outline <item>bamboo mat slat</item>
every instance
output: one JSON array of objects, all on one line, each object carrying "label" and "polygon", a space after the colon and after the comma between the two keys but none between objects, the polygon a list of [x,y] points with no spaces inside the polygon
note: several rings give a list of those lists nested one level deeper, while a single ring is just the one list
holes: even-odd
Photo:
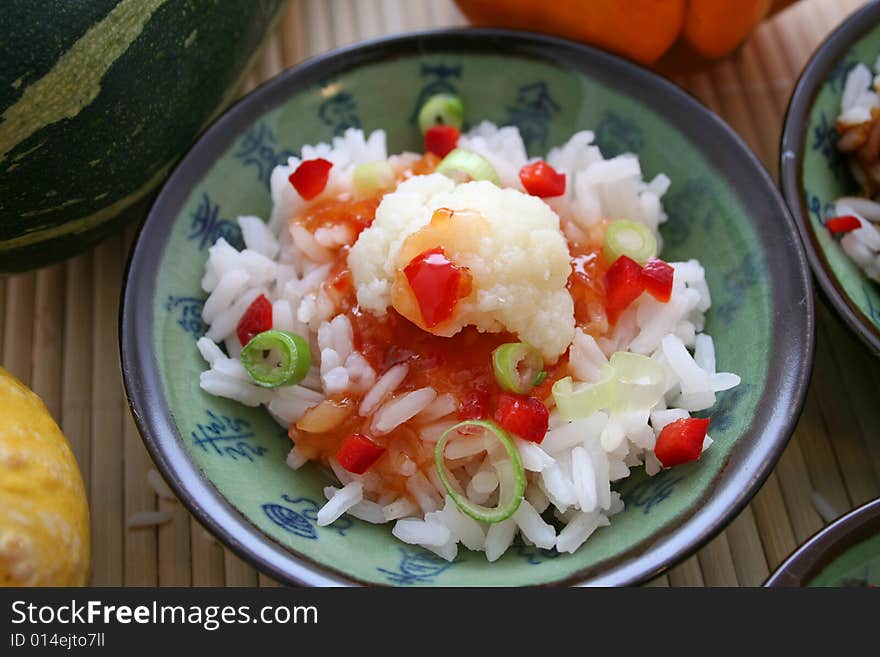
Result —
[{"label": "bamboo mat slat", "polygon": [[758,586],[769,576],[769,569],[752,507],[748,505],[730,525],[725,532],[727,536],[739,585],[744,586]]},{"label": "bamboo mat slat", "polygon": [[4,367],[27,385],[31,385],[32,371],[33,328],[36,274],[31,273],[10,278],[6,283],[6,307],[5,318],[3,360]]},{"label": "bamboo mat slat", "polygon": [[35,349],[32,354],[32,388],[42,399],[53,417],[60,417],[61,405],[61,371],[58,365],[62,360],[62,337],[64,306],[63,302],[64,288],[64,266],[62,264],[45,268],[38,272],[36,278],[33,332]]},{"label": "bamboo mat slat", "polygon": [[[175,501],[159,498],[146,480],[152,464],[129,415],[119,379],[116,315],[125,256],[132,230],[83,255],[37,272],[0,279],[0,363],[40,394],[70,440],[91,499],[94,585],[229,586],[279,585],[224,548]],[[762,489],[727,529],[691,558],[649,583],[653,586],[757,586],[799,544],[833,518],[880,493],[880,409],[875,401],[880,382],[880,366],[821,302],[817,304],[818,335],[815,369],[803,414],[790,444]],[[792,88],[811,53],[830,30],[861,4],[860,0],[802,0],[761,25],[742,48],[706,73],[673,78],[736,129],[775,179],[781,126]],[[243,93],[309,56],[337,47],[397,32],[464,25],[464,18],[451,0],[292,0],[242,88]],[[139,511],[166,511],[172,520],[158,527],[125,530],[126,519]]]},{"label": "bamboo mat slat", "polygon": [[[159,500],[158,509],[167,512],[172,515],[172,521],[158,528],[158,580],[160,586],[189,586],[193,583],[192,568],[192,555],[190,543],[190,530],[189,515],[182,505],[176,502],[164,500]],[[221,582],[214,583],[219,586]]]},{"label": "bamboo mat slat", "polygon": [[90,479],[93,577],[94,585],[117,585],[123,582],[123,537],[124,533],[123,510],[123,442],[121,433],[124,408],[116,352],[119,286],[122,274],[122,238],[116,235],[99,246],[94,251],[92,333],[92,413],[91,436],[91,475]]},{"label": "bamboo mat slat", "polygon": [[91,353],[92,299],[92,289],[89,283],[92,279],[93,265],[92,253],[70,259],[65,265],[63,348],[62,373],[62,408],[59,421],[78,461],[86,490],[90,491],[91,453],[91,409],[92,391],[90,383],[92,379]]},{"label": "bamboo mat slat", "polygon": [[700,587],[706,585],[698,556],[692,556],[674,568],[669,571],[668,576],[669,582],[671,586],[680,587]]}]

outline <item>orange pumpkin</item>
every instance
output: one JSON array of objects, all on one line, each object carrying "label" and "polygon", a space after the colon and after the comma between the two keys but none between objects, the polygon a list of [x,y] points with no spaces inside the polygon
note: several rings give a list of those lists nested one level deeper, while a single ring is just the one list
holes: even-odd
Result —
[{"label": "orange pumpkin", "polygon": [[463,13],[475,25],[522,29],[552,34],[589,43],[622,55],[643,64],[683,69],[726,55],[740,44],[763,18],[795,0],[556,0],[549,2],[530,0],[455,0]]}]

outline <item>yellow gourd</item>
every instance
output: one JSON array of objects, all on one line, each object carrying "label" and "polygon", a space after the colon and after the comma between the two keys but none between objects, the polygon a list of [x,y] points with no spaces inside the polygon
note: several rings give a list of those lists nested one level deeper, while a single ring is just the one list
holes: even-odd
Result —
[{"label": "yellow gourd", "polygon": [[89,513],[81,474],[68,442],[39,397],[4,369],[0,367],[0,586],[83,586],[88,582],[90,561]]}]

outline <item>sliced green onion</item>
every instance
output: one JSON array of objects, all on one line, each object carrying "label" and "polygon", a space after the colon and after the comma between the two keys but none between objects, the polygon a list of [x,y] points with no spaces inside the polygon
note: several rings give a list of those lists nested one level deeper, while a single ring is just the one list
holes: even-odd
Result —
[{"label": "sliced green onion", "polygon": [[394,169],[387,161],[377,161],[373,162],[365,163],[356,166],[353,173],[353,182],[357,191],[362,194],[367,194],[386,189],[392,186],[395,180],[396,176]]},{"label": "sliced green onion", "polygon": [[538,386],[545,381],[548,375],[547,371],[541,370],[536,376],[532,384],[533,388]]},{"label": "sliced green onion", "polygon": [[240,360],[248,373],[257,385],[271,388],[297,384],[305,378],[310,368],[311,358],[308,344],[302,337],[285,331],[273,329],[261,333],[253,337],[241,351]]},{"label": "sliced green onion", "polygon": [[602,371],[602,377],[599,382],[574,385],[571,377],[562,378],[555,383],[551,389],[557,409],[564,420],[571,421],[591,416],[598,411],[609,407],[614,403],[616,387],[615,382],[615,373],[613,367],[607,366]]},{"label": "sliced green onion", "polygon": [[[435,464],[440,479],[448,494],[461,511],[478,521],[488,523],[498,523],[508,518],[519,508],[524,495],[526,484],[526,476],[518,450],[506,431],[490,420],[466,420],[451,427],[442,434],[435,447]],[[461,491],[461,487],[448,470],[445,461],[445,451],[450,434],[466,427],[477,427],[483,430],[483,437],[488,433],[495,437],[504,449],[507,458],[494,458],[493,463],[499,482],[499,498],[497,507],[487,507],[469,500]],[[480,436],[471,436],[465,440],[479,440]]]},{"label": "sliced green onion", "polygon": [[617,352],[611,355],[610,366],[615,371],[616,383],[615,397],[612,410],[625,411],[651,409],[665,392],[665,371],[662,365],[656,361],[646,356],[629,352]]},{"label": "sliced green onion", "polygon": [[502,344],[493,351],[492,356],[494,375],[499,386],[504,390],[518,394],[527,394],[535,385],[544,363],[541,354],[535,347],[523,342]]},{"label": "sliced green onion", "polygon": [[614,263],[622,254],[641,264],[657,254],[657,243],[653,232],[643,224],[628,220],[617,220],[610,223],[607,227],[604,240],[603,253],[608,263]]},{"label": "sliced green onion", "polygon": [[625,412],[649,409],[656,405],[665,392],[665,371],[661,364],[646,356],[629,352],[617,352],[611,355],[610,363],[602,368],[600,381],[593,383],[583,383],[575,386],[571,377],[566,377],[556,382],[552,388],[553,397],[561,417],[568,421],[585,418],[604,408],[613,412]]},{"label": "sliced green onion", "polygon": [[483,157],[475,152],[460,148],[455,148],[437,165],[436,172],[443,174],[457,181],[464,181],[468,179],[476,181],[481,180],[487,180],[497,185],[501,184],[497,173],[490,163]]},{"label": "sliced green onion", "polygon": [[461,99],[451,94],[438,94],[429,98],[421,108],[418,117],[418,124],[423,135],[433,125],[451,125],[461,130],[463,119],[463,105]]}]

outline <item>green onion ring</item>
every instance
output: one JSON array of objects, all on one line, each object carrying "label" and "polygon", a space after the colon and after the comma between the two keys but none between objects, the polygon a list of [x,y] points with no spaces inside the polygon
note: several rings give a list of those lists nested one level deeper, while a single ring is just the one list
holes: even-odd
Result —
[{"label": "green onion ring", "polygon": [[475,152],[460,148],[455,148],[437,165],[436,172],[456,180],[466,177],[473,181],[486,180],[500,186],[500,180],[493,166],[482,156]]},{"label": "green onion ring", "polygon": [[499,386],[506,391],[518,394],[527,394],[534,386],[538,385],[543,363],[541,353],[533,346],[524,342],[502,344],[492,352],[492,360],[495,379]]},{"label": "green onion ring", "polygon": [[[494,422],[489,420],[466,420],[451,427],[442,434],[435,447],[435,463],[438,474],[448,494],[462,512],[478,521],[486,523],[498,523],[510,517],[519,508],[525,493],[526,477],[519,453],[508,433]],[[471,426],[478,427],[493,434],[505,449],[508,458],[493,463],[499,480],[499,502],[497,507],[491,508],[471,501],[452,484],[452,476],[445,465],[445,451],[449,436],[454,431]]]},{"label": "green onion ring", "polygon": [[[240,355],[240,359],[247,372],[256,384],[263,387],[272,388],[297,384],[305,378],[311,366],[311,358],[308,344],[302,337],[286,331],[271,329],[254,336],[243,349]],[[267,362],[268,357],[273,357],[273,362]]]},{"label": "green onion ring", "polygon": [[386,189],[392,186],[395,180],[396,174],[390,163],[383,160],[359,164],[354,168],[353,175],[353,183],[357,191],[362,194],[367,194],[372,193]]},{"label": "green onion ring", "polygon": [[608,225],[604,239],[603,254],[610,265],[623,254],[642,265],[657,254],[657,243],[653,232],[645,225],[629,220],[615,220]]},{"label": "green onion ring", "polygon": [[461,129],[463,122],[463,104],[459,97],[449,94],[437,94],[429,98],[421,108],[418,117],[419,128],[424,135],[430,127],[437,125],[449,125]]}]

